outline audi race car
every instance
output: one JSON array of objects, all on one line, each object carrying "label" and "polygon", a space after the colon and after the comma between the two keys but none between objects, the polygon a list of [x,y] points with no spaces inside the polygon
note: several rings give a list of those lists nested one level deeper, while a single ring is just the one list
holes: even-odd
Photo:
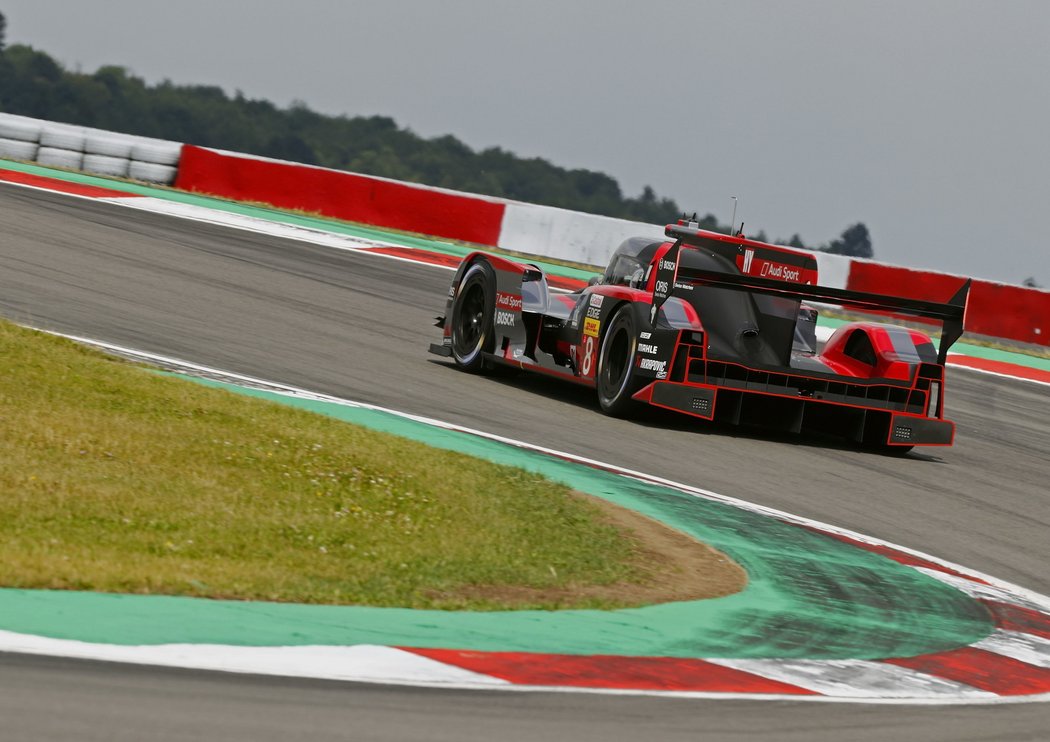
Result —
[{"label": "audi race car", "polygon": [[[477,372],[503,365],[558,377],[595,389],[602,411],[623,417],[641,403],[669,409],[709,421],[766,427],[782,431],[833,433],[866,446],[903,451],[917,445],[952,445],[955,425],[942,415],[946,351],[962,335],[969,280],[945,304],[817,286],[817,262],[811,253],[699,229],[695,222],[683,220],[666,228],[667,239],[629,238],[614,253],[603,275],[575,293],[552,292],[539,267],[476,251],[459,266],[449,292],[445,314],[436,324],[444,330],[442,343],[429,346],[432,353],[451,358],[464,370]],[[816,333],[818,311],[811,303],[834,304],[867,313],[900,315],[938,321],[943,328],[937,349],[924,331],[878,322],[851,322],[838,328],[819,352]]]}]

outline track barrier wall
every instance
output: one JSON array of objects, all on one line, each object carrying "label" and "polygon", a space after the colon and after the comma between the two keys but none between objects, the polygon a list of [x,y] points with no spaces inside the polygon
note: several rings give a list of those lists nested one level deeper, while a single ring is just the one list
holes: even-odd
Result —
[{"label": "track barrier wall", "polygon": [[[329,217],[591,265],[604,265],[617,245],[629,236],[663,237],[663,226],[636,222],[438,188],[314,166],[55,123],[0,113],[0,158],[30,160],[102,174],[163,183],[174,183],[176,188],[220,197],[318,213]],[[973,282],[965,330],[981,335],[1050,347],[1050,291],[979,280]],[[820,253],[816,253],[821,285],[945,302],[954,294],[966,277]]]},{"label": "track barrier wall", "polygon": [[[1050,344],[1050,292],[975,279],[971,287],[965,325],[966,332],[1046,346]],[[965,278],[961,276],[914,269],[862,260],[851,260],[847,289],[892,294],[899,296],[945,301],[957,291]]]},{"label": "track barrier wall", "polygon": [[238,154],[184,144],[176,185],[180,189],[239,200],[261,202],[284,208],[299,209],[345,220],[486,245],[497,245],[505,206],[501,201],[336,170]]},{"label": "track barrier wall", "polygon": [[182,147],[181,143],[53,122],[0,112],[0,157],[35,162],[45,166],[78,170],[98,175],[127,178],[169,186],[175,179]]}]

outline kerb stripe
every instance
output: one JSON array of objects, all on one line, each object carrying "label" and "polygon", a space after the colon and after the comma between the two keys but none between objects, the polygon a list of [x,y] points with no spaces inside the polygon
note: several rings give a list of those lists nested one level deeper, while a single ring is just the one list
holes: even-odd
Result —
[{"label": "kerb stripe", "polygon": [[558,655],[506,652],[480,652],[400,647],[406,651],[477,673],[493,676],[521,685],[608,688],[616,689],[802,695],[818,695],[815,691],[703,660],[665,657],[647,657]]},{"label": "kerb stripe", "polygon": [[1000,695],[1012,695],[1050,693],[1050,669],[1042,668],[995,653],[970,647],[965,647],[956,650],[907,658],[888,659],[884,662],[955,681]]}]

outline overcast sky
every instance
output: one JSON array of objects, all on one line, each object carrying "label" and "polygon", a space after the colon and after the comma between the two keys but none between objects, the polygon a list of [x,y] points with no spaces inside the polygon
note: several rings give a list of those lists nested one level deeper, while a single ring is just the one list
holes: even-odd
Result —
[{"label": "overcast sky", "polygon": [[799,232],[808,244],[827,242],[855,221],[868,224],[878,259],[1012,282],[1031,276],[1050,286],[1050,255],[1044,227],[1050,203],[1050,2],[937,0],[861,1],[547,0],[222,0],[0,0],[8,25],[8,43],[27,43],[45,50],[70,67],[90,72],[103,64],[121,64],[151,82],[205,83],[286,105],[297,99],[322,112],[390,117],[427,138],[450,133],[476,148],[498,145],[524,156],[542,156],[559,165],[607,171],[632,196],[647,184],[685,207],[729,221],[732,195],[739,198],[738,220],[779,240]]}]

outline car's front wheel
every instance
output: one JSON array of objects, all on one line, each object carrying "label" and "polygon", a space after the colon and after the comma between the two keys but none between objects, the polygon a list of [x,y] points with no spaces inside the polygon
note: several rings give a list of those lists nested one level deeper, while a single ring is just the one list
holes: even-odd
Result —
[{"label": "car's front wheel", "polygon": [[633,365],[637,344],[637,333],[635,320],[630,305],[624,304],[614,314],[602,336],[598,357],[596,385],[600,406],[605,413],[617,417],[624,417],[638,407],[632,396],[641,386]]},{"label": "car's front wheel", "polygon": [[474,372],[482,370],[484,366],[484,354],[491,351],[494,346],[495,277],[491,267],[487,262],[479,261],[469,267],[458,287],[451,314],[451,335],[453,360],[463,369]]}]

